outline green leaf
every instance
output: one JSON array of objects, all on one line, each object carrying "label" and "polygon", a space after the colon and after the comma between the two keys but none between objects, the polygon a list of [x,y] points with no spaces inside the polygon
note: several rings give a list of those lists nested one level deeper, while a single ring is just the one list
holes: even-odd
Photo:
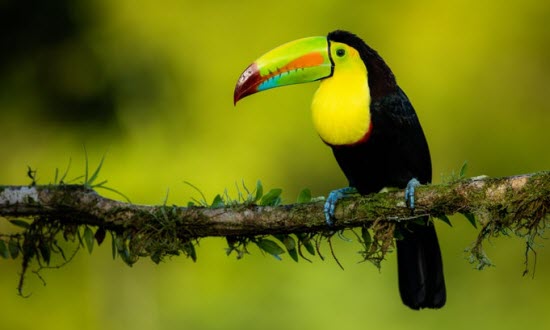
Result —
[{"label": "green leaf", "polygon": [[[89,187],[93,187],[94,185],[93,184],[97,178],[100,172],[103,165],[105,159],[105,155],[103,155],[98,166],[95,171],[94,171],[90,177],[88,177],[89,170],[88,157],[87,152],[85,147],[84,146],[85,154],[86,165],[85,172],[85,180],[84,185],[88,186]],[[99,183],[95,185],[100,186],[106,183],[106,181]]]},{"label": "green leaf", "polygon": [[297,249],[291,249],[293,250],[288,250],[288,252],[292,259],[296,262],[300,261],[299,260],[298,256],[298,252]]},{"label": "green leaf", "polygon": [[225,205],[225,204],[221,195],[217,194],[214,199],[211,205],[211,208],[217,208],[224,207]]},{"label": "green leaf", "polygon": [[473,227],[477,229],[477,223],[475,217],[472,213],[462,213]]},{"label": "green leaf", "polygon": [[79,246],[82,247],[84,246],[84,241],[83,243],[81,232],[80,234],[80,230],[81,229],[77,228],[76,232],[79,243]]},{"label": "green leaf", "polygon": [[86,227],[84,231],[84,241],[90,254],[92,253],[94,244],[94,234],[91,228],[87,226]]},{"label": "green leaf", "polygon": [[161,260],[161,257],[159,252],[153,252],[150,257],[152,261],[156,264],[159,264]]},{"label": "green leaf", "polygon": [[98,246],[100,246],[104,240],[106,236],[106,232],[105,229],[99,227],[94,236],[94,237],[97,242]]},{"label": "green leaf", "polygon": [[[242,186],[245,191],[247,195],[247,199],[250,198],[251,195],[249,190],[246,185],[244,179],[240,179],[242,180],[241,182]],[[237,189],[239,192],[240,194],[239,188],[238,190],[238,186],[236,183]]]},{"label": "green leaf", "polygon": [[451,227],[452,227],[452,223],[451,223],[449,218],[444,214],[440,215],[436,217],[441,220],[447,224]]},{"label": "green leaf", "polygon": [[298,262],[298,252],[296,248],[296,244],[295,239],[288,235],[284,238],[283,243],[292,259],[296,262]]},{"label": "green leaf", "polygon": [[108,187],[102,185],[108,181],[104,181],[94,186],[94,189],[100,188],[106,190],[110,191],[120,196],[125,199],[128,203],[131,203],[130,199],[126,195],[119,191],[115,189]]},{"label": "green leaf", "polygon": [[260,180],[258,180],[256,186],[256,191],[254,201],[255,202],[259,201],[262,198],[263,194],[263,188],[262,184]]},{"label": "green leaf", "polygon": [[49,265],[51,256],[51,252],[50,248],[45,242],[41,241],[40,242],[38,248],[39,248],[42,258],[47,265]]},{"label": "green leaf", "polygon": [[125,248],[124,250],[120,251],[119,250],[119,255],[120,255],[122,260],[129,266],[132,267],[134,262],[131,257],[131,255],[129,249]]},{"label": "green leaf", "polygon": [[315,249],[313,245],[310,240],[307,240],[304,242],[303,243],[306,248],[307,252],[314,256],[316,254]]},{"label": "green leaf", "polygon": [[280,234],[282,235],[274,235],[285,247],[287,251],[294,261],[298,262],[298,252],[296,248],[296,243],[294,239],[289,235],[284,235]]},{"label": "green leaf", "polygon": [[69,171],[71,164],[72,160],[70,157],[69,160],[68,165],[64,173],[61,177],[60,179],[59,177],[59,182],[55,182],[58,184],[60,184],[64,183],[66,177]]},{"label": "green leaf", "polygon": [[119,255],[126,249],[125,247],[125,243],[123,237],[119,235],[118,234],[115,238],[115,245],[116,249],[119,254]]},{"label": "green leaf", "polygon": [[102,181],[92,186],[93,188],[100,187],[104,187],[104,186],[108,181],[109,180],[105,180],[103,181]]},{"label": "green leaf", "polygon": [[361,229],[361,234],[366,251],[367,250],[369,249],[372,243],[372,238],[370,233],[368,229],[363,227]]},{"label": "green leaf", "polygon": [[184,248],[184,252],[185,252],[187,256],[191,257],[191,258],[195,263],[197,259],[196,251],[194,246],[192,242],[188,242],[183,246]]},{"label": "green leaf", "polygon": [[314,256],[315,256],[315,249],[311,241],[307,236],[303,234],[299,234],[298,237],[299,241],[303,244],[308,252],[309,253]]},{"label": "green leaf", "polygon": [[0,240],[0,254],[4,259],[8,259],[10,256],[10,254],[8,248],[3,240]]},{"label": "green leaf", "polygon": [[30,228],[30,224],[27,222],[19,219],[15,219],[13,220],[8,220],[14,225],[25,229],[29,229]]},{"label": "green leaf", "polygon": [[260,202],[260,205],[265,206],[276,206],[280,204],[281,202],[281,198],[280,196],[282,192],[282,189],[276,188],[272,189],[268,192],[268,193],[263,196]]},{"label": "green leaf", "polygon": [[267,239],[260,239],[260,240],[256,242],[257,246],[262,250],[275,257],[280,260],[281,259],[279,255],[284,253],[285,251],[275,242],[271,240]]},{"label": "green leaf", "polygon": [[468,168],[468,164],[465,160],[461,167],[459,173],[459,178],[464,178]]},{"label": "green leaf", "polygon": [[114,244],[116,248],[118,254],[125,264],[131,267],[132,267],[135,260],[133,259],[128,246],[126,239],[120,235],[116,235],[114,239]]},{"label": "green leaf", "polygon": [[9,251],[12,258],[12,259],[16,259],[18,257],[20,249],[19,250],[19,246],[17,240],[12,238],[9,242],[8,245]]},{"label": "green leaf", "polygon": [[288,250],[295,250],[296,246],[295,240],[291,237],[292,236],[287,235],[283,238],[283,243],[287,249]]},{"label": "green leaf", "polygon": [[306,203],[310,202],[312,197],[311,195],[311,191],[307,188],[304,188],[300,193],[297,199],[297,203],[301,204],[302,203]]},{"label": "green leaf", "polygon": [[197,204],[201,205],[208,206],[207,201],[206,203],[206,198],[202,191],[194,185],[187,181],[184,181],[184,183],[192,188],[200,194],[202,199],[201,201],[197,201]]}]

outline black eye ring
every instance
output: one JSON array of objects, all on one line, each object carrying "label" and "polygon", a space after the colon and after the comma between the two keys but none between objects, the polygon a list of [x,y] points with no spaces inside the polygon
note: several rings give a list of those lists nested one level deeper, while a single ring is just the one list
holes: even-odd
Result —
[{"label": "black eye ring", "polygon": [[341,49],[337,49],[336,51],[336,55],[339,57],[343,57],[345,54],[346,53],[345,50],[340,48]]}]

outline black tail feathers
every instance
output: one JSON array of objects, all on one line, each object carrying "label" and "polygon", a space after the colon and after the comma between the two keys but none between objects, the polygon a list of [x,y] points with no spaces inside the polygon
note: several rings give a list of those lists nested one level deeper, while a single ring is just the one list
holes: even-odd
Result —
[{"label": "black tail feathers", "polygon": [[440,249],[434,225],[425,219],[427,224],[423,225],[410,223],[400,231],[404,239],[397,240],[398,273],[400,294],[403,302],[406,306],[416,310],[424,308],[440,308],[444,306],[446,301],[446,292],[443,271],[443,267]]}]

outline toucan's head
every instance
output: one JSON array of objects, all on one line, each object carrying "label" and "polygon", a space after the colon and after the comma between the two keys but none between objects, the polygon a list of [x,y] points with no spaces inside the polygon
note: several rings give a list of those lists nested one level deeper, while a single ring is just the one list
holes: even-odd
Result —
[{"label": "toucan's head", "polygon": [[349,32],[337,30],[332,32],[325,36],[310,37],[296,40],[280,46],[263,55],[248,67],[239,78],[234,93],[234,103],[247,96],[267,89],[289,85],[311,82],[328,78],[333,76],[337,70],[349,70],[360,69],[368,73],[371,95],[375,95],[388,92],[388,88],[394,88],[396,84],[391,71],[374,50],[369,47],[357,36]]}]

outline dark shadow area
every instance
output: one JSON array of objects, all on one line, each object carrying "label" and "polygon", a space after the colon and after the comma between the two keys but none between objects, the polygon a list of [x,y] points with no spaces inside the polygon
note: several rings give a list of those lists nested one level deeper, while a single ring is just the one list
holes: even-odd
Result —
[{"label": "dark shadow area", "polygon": [[[154,108],[154,102],[158,102],[162,95],[162,81],[171,76],[167,74],[169,68],[158,54],[128,54],[129,59],[118,66],[108,65],[110,60],[96,50],[104,45],[97,45],[98,40],[89,37],[89,31],[100,28],[103,23],[101,12],[94,2],[65,0],[52,1],[9,1],[0,3],[0,103],[15,104],[16,113],[7,106],[0,110],[0,119],[10,111],[10,115],[23,116],[42,123],[70,128],[77,132],[87,128],[93,131],[101,128],[101,132],[120,133],[121,127],[116,113],[121,101],[142,105],[139,110]],[[121,48],[121,52],[131,52]]]}]

